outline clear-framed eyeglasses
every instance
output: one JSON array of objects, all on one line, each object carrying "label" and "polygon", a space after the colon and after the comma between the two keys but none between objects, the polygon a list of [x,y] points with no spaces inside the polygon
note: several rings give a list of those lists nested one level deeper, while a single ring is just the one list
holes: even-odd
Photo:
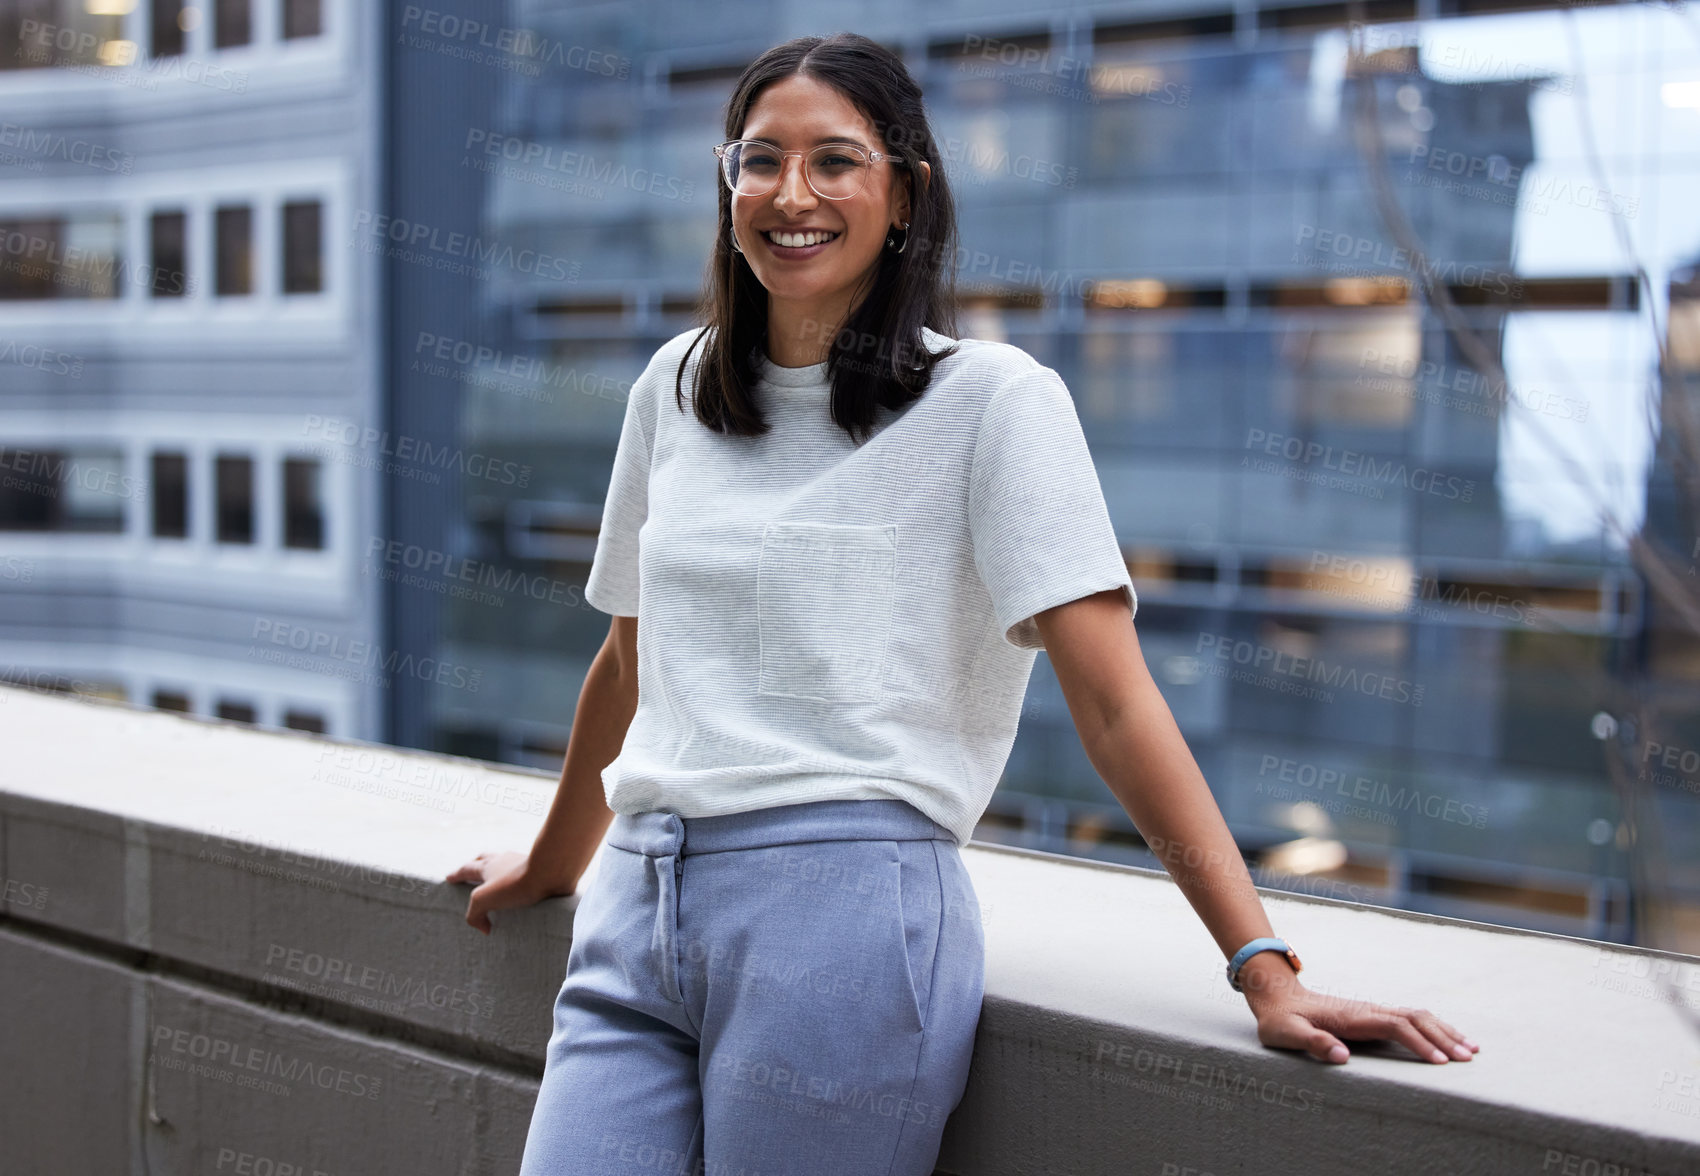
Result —
[{"label": "clear-framed eyeglasses", "polygon": [[888,160],[895,166],[906,166],[900,157],[877,151],[869,151],[847,143],[824,144],[807,151],[782,151],[770,144],[752,140],[732,140],[714,146],[714,152],[721,162],[721,173],[729,189],[735,194],[753,197],[765,196],[778,185],[785,157],[803,156],[805,179],[811,189],[825,200],[848,200],[863,190],[875,163]]}]

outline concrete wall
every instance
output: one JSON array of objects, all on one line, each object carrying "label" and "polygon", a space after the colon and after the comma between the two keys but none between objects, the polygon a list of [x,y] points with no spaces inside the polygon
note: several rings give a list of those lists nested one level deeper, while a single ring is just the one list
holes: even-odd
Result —
[{"label": "concrete wall", "polygon": [[[8,1176],[246,1172],[258,1176],[515,1173],[572,930],[573,898],[506,915],[488,940],[461,922],[467,890],[435,881],[476,851],[529,845],[554,778],[464,760],[0,688],[0,970],[7,999],[0,1020],[0,1165]],[[977,1176],[1023,1173],[1277,1174],[1446,1173],[1676,1174],[1700,1169],[1700,968],[1684,957],[1267,891],[1272,923],[1299,947],[1315,990],[1434,1010],[1482,1044],[1475,1061],[1430,1066],[1393,1047],[1361,1047],[1343,1068],[1260,1047],[1244,1000],[1226,988],[1218,952],[1176,888],[1160,873],[977,844],[964,852],[983,911],[987,948],[986,998],[969,1090],[948,1128],[940,1170]]]}]

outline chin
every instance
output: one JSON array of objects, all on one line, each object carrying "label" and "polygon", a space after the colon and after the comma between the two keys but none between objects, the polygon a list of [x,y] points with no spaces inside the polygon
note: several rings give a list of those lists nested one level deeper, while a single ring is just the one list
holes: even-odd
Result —
[{"label": "chin", "polygon": [[843,283],[832,281],[811,281],[807,282],[787,281],[783,278],[774,282],[763,281],[764,285],[773,296],[796,300],[806,300],[824,297],[832,294],[842,288]]}]

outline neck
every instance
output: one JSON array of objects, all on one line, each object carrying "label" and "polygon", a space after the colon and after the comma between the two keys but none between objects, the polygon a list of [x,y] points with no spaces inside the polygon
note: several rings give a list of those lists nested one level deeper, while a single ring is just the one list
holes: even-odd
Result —
[{"label": "neck", "polygon": [[769,296],[766,349],[771,362],[783,367],[803,367],[825,362],[831,350],[833,341],[851,310],[848,298],[841,294],[807,301],[783,300]]}]

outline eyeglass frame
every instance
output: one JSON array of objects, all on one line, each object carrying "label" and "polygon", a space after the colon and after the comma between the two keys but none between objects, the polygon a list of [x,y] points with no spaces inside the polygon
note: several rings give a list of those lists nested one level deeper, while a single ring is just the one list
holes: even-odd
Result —
[{"label": "eyeglass frame", "polygon": [[792,155],[804,156],[804,178],[809,189],[822,199],[835,200],[853,199],[866,191],[866,181],[856,193],[841,197],[828,196],[816,189],[809,177],[808,157],[818,151],[833,147],[846,147],[866,154],[870,163],[889,161],[894,165],[908,169],[911,165],[903,157],[865,148],[847,141],[841,141],[818,144],[805,151],[800,150],[782,151],[775,145],[762,140],[744,139],[733,139],[714,145],[713,152],[720,162],[718,170],[732,195],[751,195],[738,192],[727,172],[726,150],[736,143],[753,143],[770,149],[780,157],[781,174],[772,187],[759,195],[764,196],[776,189],[783,177],[784,160]]}]

